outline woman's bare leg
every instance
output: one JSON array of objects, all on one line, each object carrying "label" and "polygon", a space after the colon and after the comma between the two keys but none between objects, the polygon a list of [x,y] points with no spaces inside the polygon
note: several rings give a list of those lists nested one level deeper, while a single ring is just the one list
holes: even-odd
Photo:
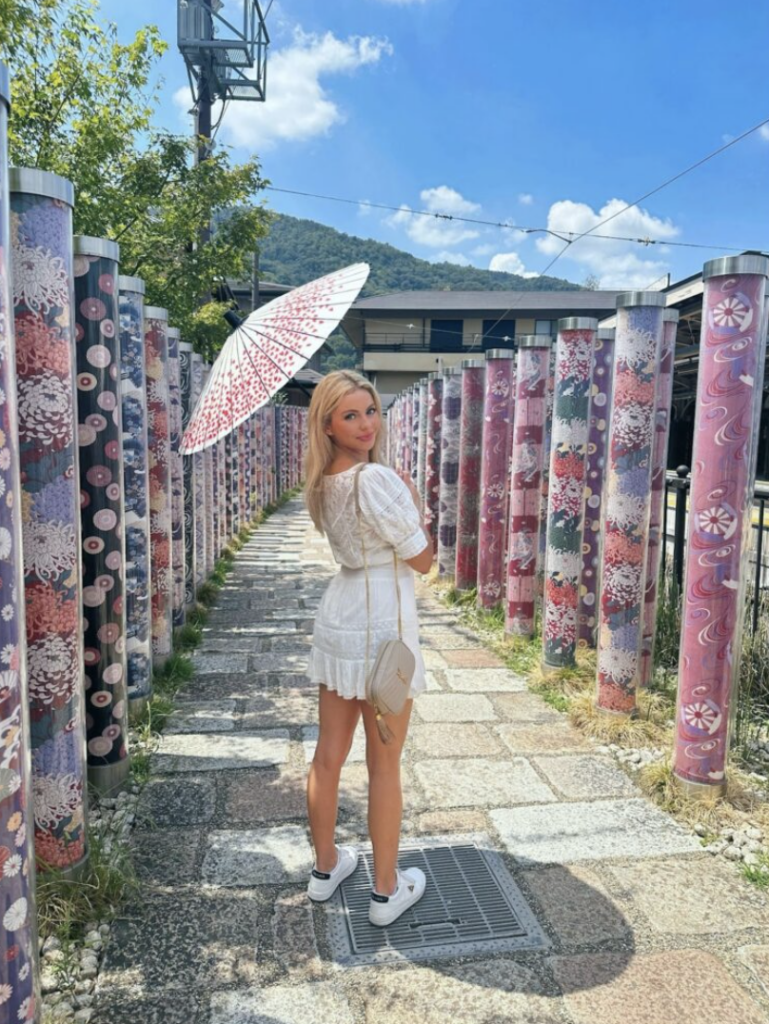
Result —
[{"label": "woman's bare leg", "polygon": [[408,728],[413,701],[409,700],[400,716],[387,716],[387,723],[394,737],[390,744],[382,743],[376,725],[375,713],[369,705],[363,704],[362,709],[367,741],[366,753],[369,776],[369,796],[368,825],[373,848],[374,862],[374,889],[383,895],[392,895],[396,886],[396,872],[402,817],[402,797],[400,773],[400,760]]},{"label": "woman's bare leg", "polygon": [[361,711],[360,701],[343,698],[321,685],[319,696],[319,737],[314,757],[308,774],[307,791],[308,815],[316,859],[318,871],[329,872],[336,866],[337,856],[335,838],[338,804],[338,789],[341,770],[349,752]]}]

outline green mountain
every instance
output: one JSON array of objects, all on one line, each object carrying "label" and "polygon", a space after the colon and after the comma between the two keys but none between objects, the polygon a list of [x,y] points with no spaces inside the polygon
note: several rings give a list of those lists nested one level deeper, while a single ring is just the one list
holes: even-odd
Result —
[{"label": "green mountain", "polygon": [[513,274],[460,266],[450,263],[433,263],[416,257],[385,243],[346,234],[316,222],[284,215],[276,215],[268,236],[261,244],[260,259],[260,273],[263,279],[294,285],[301,284],[352,263],[367,262],[372,268],[362,297],[405,290],[574,290],[580,286],[559,278],[547,277],[529,279]]}]

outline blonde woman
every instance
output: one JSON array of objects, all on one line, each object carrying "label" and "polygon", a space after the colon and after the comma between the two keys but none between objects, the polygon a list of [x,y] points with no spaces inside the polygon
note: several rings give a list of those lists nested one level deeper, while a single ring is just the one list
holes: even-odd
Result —
[{"label": "blonde woman", "polygon": [[[426,876],[417,868],[399,870],[397,864],[402,812],[400,760],[411,714],[412,698],[400,715],[386,719],[394,740],[386,745],[380,738],[373,709],[365,702],[367,613],[363,549],[365,543],[370,589],[370,647],[372,660],[381,642],[397,637],[398,606],[393,549],[398,557],[398,577],[401,593],[403,639],[415,655],[416,667],[409,696],[413,698],[425,689],[424,663],[420,652],[413,572],[426,573],[432,565],[432,543],[422,524],[417,493],[412,481],[382,464],[382,419],[380,398],[371,383],[353,370],[329,373],[315,389],[309,411],[309,441],[305,477],[306,502],[315,527],[327,536],[340,569],[324,594],[316,616],[310,667],[310,679],[319,685],[319,738],[308,778],[307,803],[316,861],[307,891],[313,901],[326,901],[358,865],[358,849],[335,844],[339,780],[360,716],[364,721],[369,782],[368,825],[373,848],[374,883],[368,915],[372,925],[387,926],[423,896]],[[356,512],[354,482],[357,471],[362,524]]]}]

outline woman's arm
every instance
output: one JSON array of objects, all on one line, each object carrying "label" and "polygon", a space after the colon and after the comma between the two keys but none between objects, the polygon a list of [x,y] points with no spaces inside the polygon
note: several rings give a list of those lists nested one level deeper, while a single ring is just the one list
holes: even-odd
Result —
[{"label": "woman's arm", "polygon": [[410,474],[404,472],[398,474],[409,490],[420,517],[420,525],[425,538],[425,548],[414,558],[406,559],[407,564],[422,575],[428,573],[432,567],[434,555],[432,539],[425,527],[422,518],[421,500]]}]

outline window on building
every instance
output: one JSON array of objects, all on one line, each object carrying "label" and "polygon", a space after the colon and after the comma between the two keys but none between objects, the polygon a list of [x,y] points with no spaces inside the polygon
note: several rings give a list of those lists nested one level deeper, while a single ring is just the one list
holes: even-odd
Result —
[{"label": "window on building", "polygon": [[432,319],[430,334],[430,351],[452,352],[463,350],[463,320],[440,320]]},{"label": "window on building", "polygon": [[513,348],[515,343],[516,321],[511,319],[504,319],[500,320],[483,320],[483,351],[498,348]]},{"label": "window on building", "polygon": [[535,320],[535,334],[552,336],[553,330],[553,321],[549,320]]}]

